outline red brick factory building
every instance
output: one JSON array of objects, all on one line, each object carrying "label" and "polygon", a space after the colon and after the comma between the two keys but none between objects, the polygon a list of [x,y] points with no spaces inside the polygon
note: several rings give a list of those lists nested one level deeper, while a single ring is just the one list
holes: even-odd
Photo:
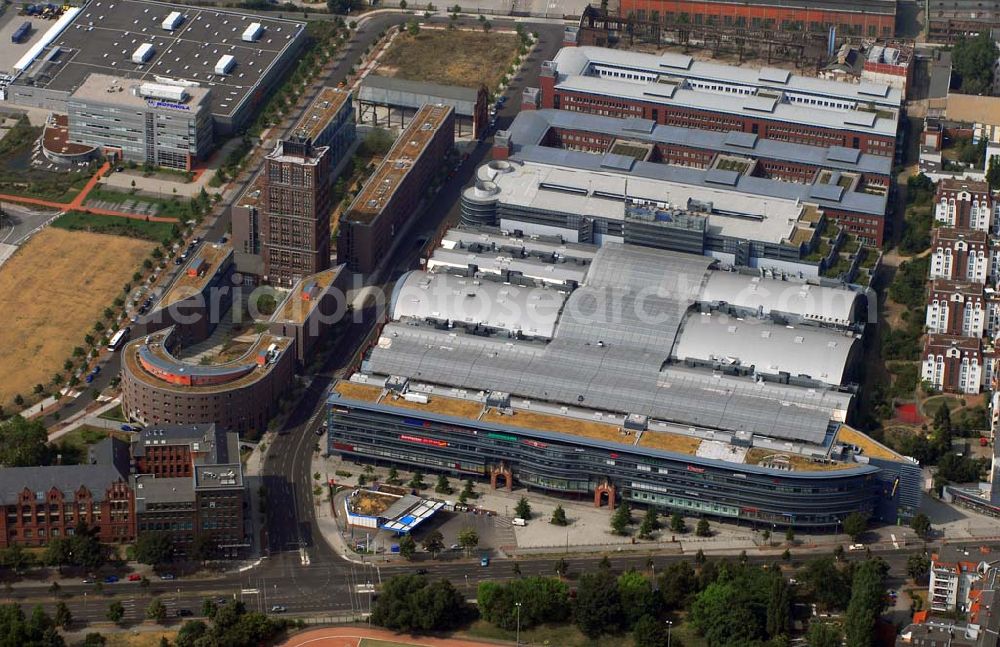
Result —
[{"label": "red brick factory building", "polygon": [[454,109],[449,106],[427,104],[419,110],[360,192],[340,218],[337,245],[338,260],[354,272],[371,273],[390,250],[396,236],[405,230],[447,154],[454,144]]},{"label": "red brick factory building", "polygon": [[749,132],[762,138],[819,146],[838,146],[890,157],[895,156],[902,96],[901,89],[875,83],[851,84],[797,75],[785,70],[769,68],[749,69],[696,60],[687,55],[675,53],[647,54],[596,47],[563,47],[552,61],[543,62],[537,93],[526,89],[521,109],[557,109],[624,118],[643,118],[660,124],[709,130]]},{"label": "red brick factory building", "polygon": [[751,3],[728,0],[620,0],[620,14],[624,17],[634,17],[641,21],[659,22],[665,26],[684,24],[746,30],[779,30],[787,32],[828,32],[834,28],[838,37],[848,36],[885,39],[893,36],[895,29],[896,5],[894,0],[865,1],[861,0],[767,0]]},{"label": "red brick factory building", "polygon": [[150,427],[135,435],[130,443],[111,436],[91,446],[84,464],[0,469],[0,500],[6,511],[0,518],[0,546],[44,546],[52,539],[72,537],[83,524],[93,530],[101,543],[131,542],[144,532],[167,532],[180,552],[186,553],[197,537],[207,540],[203,547],[216,556],[235,556],[248,546],[245,525],[245,489],[239,457],[238,436],[214,425]]}]

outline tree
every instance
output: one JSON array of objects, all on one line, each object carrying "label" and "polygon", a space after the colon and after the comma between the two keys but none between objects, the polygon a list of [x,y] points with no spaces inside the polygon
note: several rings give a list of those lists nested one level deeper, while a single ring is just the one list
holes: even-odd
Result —
[{"label": "tree", "polygon": [[458,532],[458,543],[467,553],[476,548],[479,543],[479,537],[477,532],[474,528],[466,527]]},{"label": "tree", "polygon": [[671,515],[670,526],[671,532],[678,533],[682,533],[686,532],[686,525],[684,519],[679,512],[675,512]]},{"label": "tree", "polygon": [[622,611],[623,622],[624,628],[632,628],[642,617],[655,615],[658,610],[658,595],[653,589],[653,582],[642,574],[635,570],[629,570],[619,576],[617,582],[618,593]]},{"label": "tree", "polygon": [[488,20],[486,20],[482,22],[482,28],[484,32],[484,33],[488,33],[491,29],[492,27],[492,23]]},{"label": "tree", "polygon": [[990,157],[987,165],[988,167],[986,175],[986,180],[989,184],[990,188],[995,191],[1000,189],[1000,156],[996,155]]},{"label": "tree", "polygon": [[785,535],[785,540],[788,544],[794,542],[795,538],[795,532],[793,527],[789,526],[786,530]]},{"label": "tree", "polygon": [[[568,585],[558,579],[549,577],[526,577],[503,583],[489,581],[480,583],[477,592],[477,605],[482,619],[504,629],[515,630],[519,618],[521,629],[529,628],[545,623],[558,623],[566,621],[570,617],[571,610]],[[516,606],[520,603],[520,609]]]},{"label": "tree", "polygon": [[53,581],[49,587],[48,592],[54,597],[58,597],[61,590],[61,586],[59,585],[58,581]]},{"label": "tree", "polygon": [[912,554],[907,559],[907,573],[917,584],[926,579],[930,570],[930,560],[926,554]]},{"label": "tree", "polygon": [[97,632],[87,633],[82,644],[82,647],[104,647],[107,642],[106,638],[101,634]]},{"label": "tree", "polygon": [[698,588],[697,576],[691,565],[685,562],[675,562],[667,565],[666,569],[662,572],[658,580],[658,586],[660,594],[660,603],[665,610],[674,610],[686,607],[690,597]]},{"label": "tree", "polygon": [[146,618],[161,624],[166,620],[167,610],[163,602],[158,598],[154,598],[146,608]]},{"label": "tree", "polygon": [[[332,13],[343,15],[349,14],[354,9],[357,7],[355,0],[327,0],[327,8]],[[351,20],[351,28],[352,30],[356,28],[356,23]]]},{"label": "tree", "polygon": [[696,564],[701,565],[706,564],[707,558],[703,550],[699,548],[695,555],[694,560]]},{"label": "tree", "polygon": [[391,467],[388,473],[386,482],[390,485],[398,485],[400,482],[398,471],[395,467]]},{"label": "tree", "polygon": [[59,601],[56,606],[54,616],[54,620],[55,624],[64,629],[68,629],[72,622],[72,615],[66,603],[62,601]]},{"label": "tree", "polygon": [[653,532],[659,529],[659,523],[657,513],[654,507],[648,507],[639,528],[639,536],[642,538],[647,539],[651,537]]},{"label": "tree", "polygon": [[434,530],[425,537],[422,542],[422,546],[426,551],[431,553],[433,557],[436,557],[445,547],[442,533],[436,530]]},{"label": "tree", "polygon": [[140,563],[152,565],[158,565],[168,563],[173,560],[174,548],[173,543],[168,535],[161,533],[150,533],[146,532],[139,535],[136,541],[135,548],[135,559]]},{"label": "tree", "polygon": [[410,36],[417,36],[420,31],[420,23],[415,19],[411,19],[407,24],[407,30]]},{"label": "tree", "polygon": [[810,647],[840,647],[842,639],[841,630],[835,625],[822,623],[817,621],[810,622],[807,642]]},{"label": "tree", "polygon": [[955,43],[952,54],[952,86],[965,94],[988,94],[993,80],[993,71],[1000,53],[988,30],[985,30],[975,37],[962,37]]},{"label": "tree", "polygon": [[440,474],[437,479],[437,482],[435,488],[435,492],[441,494],[451,494],[453,490],[449,483],[448,479],[445,474]]},{"label": "tree", "polygon": [[696,536],[701,537],[711,537],[711,532],[708,520],[704,518],[700,518],[696,525]]},{"label": "tree", "polygon": [[411,479],[408,484],[409,487],[413,489],[424,489],[426,485],[423,480],[423,473],[417,469],[413,474]]},{"label": "tree", "polygon": [[410,574],[393,577],[385,583],[372,611],[371,620],[375,624],[401,632],[422,632],[447,630],[463,624],[470,613],[463,597],[448,580],[439,580],[431,583],[423,576]]},{"label": "tree", "polygon": [[868,523],[868,516],[859,512],[854,512],[847,516],[844,521],[843,526],[844,532],[851,537],[852,541],[856,541],[866,532]]},{"label": "tree", "polygon": [[851,598],[847,608],[845,619],[846,635],[846,643],[848,647],[870,647],[874,646],[875,622],[885,608],[884,579],[887,568],[886,564],[880,560],[868,559],[855,566],[852,582]]},{"label": "tree", "polygon": [[399,541],[399,551],[401,556],[408,561],[412,560],[415,555],[417,547],[416,543],[412,536],[406,533]]},{"label": "tree", "polygon": [[701,635],[705,637],[709,645],[748,645],[763,637],[763,628],[759,614],[746,598],[749,592],[744,590],[734,581],[712,583],[699,594],[692,605],[688,619]]},{"label": "tree", "polygon": [[123,619],[125,614],[125,610],[121,602],[117,601],[113,601],[109,606],[106,616],[108,620],[116,624],[120,623]]},{"label": "tree", "polygon": [[810,595],[820,607],[826,610],[840,610],[845,609],[850,599],[851,587],[851,581],[850,574],[839,569],[836,563],[832,557],[819,557],[808,561],[800,571],[799,579]]},{"label": "tree", "polygon": [[568,572],[568,562],[564,558],[560,558],[554,565],[554,571],[558,577],[565,577]]},{"label": "tree", "polygon": [[96,569],[104,563],[105,554],[97,536],[98,528],[91,528],[85,523],[80,523],[74,535],[70,541],[70,549],[72,557],[72,564],[90,569]]},{"label": "tree", "polygon": [[628,533],[627,527],[632,522],[630,510],[627,503],[622,502],[620,506],[616,509],[611,518],[611,524],[612,532],[617,535],[624,535]]},{"label": "tree", "polygon": [[568,522],[565,511],[561,505],[557,505],[557,507],[553,511],[550,521],[551,525],[564,526],[568,525]]},{"label": "tree", "polygon": [[180,629],[175,640],[177,647],[193,647],[197,640],[208,634],[208,627],[202,620],[193,620],[185,622]]},{"label": "tree", "polygon": [[399,8],[404,10],[407,8],[407,4],[406,0],[400,0],[399,3]]},{"label": "tree", "polygon": [[526,520],[531,518],[531,507],[529,502],[523,495],[519,500],[515,507],[515,513],[518,517]]},{"label": "tree", "polygon": [[669,647],[679,646],[679,641],[668,636],[668,632],[666,628],[665,623],[649,615],[645,615],[636,622],[633,628],[632,635],[634,647],[668,647],[668,638],[670,638]]},{"label": "tree", "polygon": [[217,612],[218,606],[213,599],[205,599],[202,604],[201,609],[201,614],[206,617],[212,619]]},{"label": "tree", "polygon": [[772,584],[766,610],[766,631],[769,636],[774,637],[788,634],[790,627],[792,597],[788,585],[781,576],[773,578]]},{"label": "tree", "polygon": [[470,479],[467,479],[464,483],[463,489],[461,493],[467,499],[473,499],[478,498],[478,493],[476,495],[474,482]]},{"label": "tree", "polygon": [[18,414],[0,423],[0,464],[7,467],[35,467],[47,464],[49,458],[48,437],[46,427],[38,420],[27,420]]},{"label": "tree", "polygon": [[910,525],[919,538],[925,540],[930,536],[932,529],[931,523],[927,515],[923,513],[918,513],[913,518]]},{"label": "tree", "polygon": [[624,618],[617,583],[614,576],[607,570],[600,569],[596,572],[582,574],[578,584],[574,612],[575,623],[584,635],[593,639],[604,633],[614,633],[622,626]]}]

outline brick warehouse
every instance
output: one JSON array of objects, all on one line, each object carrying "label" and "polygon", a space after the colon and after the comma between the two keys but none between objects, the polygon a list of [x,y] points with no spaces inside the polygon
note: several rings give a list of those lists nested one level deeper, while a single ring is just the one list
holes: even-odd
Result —
[{"label": "brick warehouse", "polygon": [[691,1],[687,0],[622,0],[620,4],[621,15],[668,26],[687,23],[697,27],[703,25],[737,29],[826,32],[835,27],[837,35],[873,38],[889,38],[895,33],[896,2],[884,0],[869,3],[862,0],[800,0],[796,2],[783,2],[768,0],[751,4],[716,0]]},{"label": "brick warehouse", "polygon": [[43,546],[53,539],[73,536],[83,524],[92,529],[102,543],[131,542],[142,532],[167,532],[181,551],[198,536],[206,537],[210,549],[232,556],[245,546],[244,509],[245,496],[237,435],[212,425],[151,427],[136,435],[131,444],[110,436],[90,448],[86,464],[14,468],[0,470],[0,495],[5,512],[0,517],[0,546]]},{"label": "brick warehouse", "polygon": [[563,47],[554,60],[543,63],[537,96],[527,92],[522,109],[550,108],[616,117],[649,119],[658,124],[710,130],[747,132],[764,138],[818,146],[839,146],[890,157],[895,156],[902,92],[881,84],[849,84],[794,75],[784,70],[768,69],[752,70],[696,61],[692,57],[679,54],[652,55],[593,47]]}]

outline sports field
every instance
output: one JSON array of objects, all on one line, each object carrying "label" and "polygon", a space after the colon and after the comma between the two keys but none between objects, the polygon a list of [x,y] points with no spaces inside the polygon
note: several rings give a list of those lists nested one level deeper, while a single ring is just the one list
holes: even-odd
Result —
[{"label": "sports field", "polygon": [[381,76],[395,77],[408,80],[474,88],[484,83],[492,92],[497,88],[517,52],[518,36],[511,33],[487,33],[478,31],[422,29],[416,36],[405,33],[398,35],[381,59],[375,73]]},{"label": "sports field", "polygon": [[126,237],[70,231],[49,227],[36,235],[20,248],[0,270],[0,294],[3,300],[3,322],[0,331],[0,376],[0,405],[9,406],[16,395],[29,396],[35,383],[47,384],[55,372],[60,371],[65,360],[70,357],[74,346],[83,345],[83,339],[153,248],[155,243]]}]

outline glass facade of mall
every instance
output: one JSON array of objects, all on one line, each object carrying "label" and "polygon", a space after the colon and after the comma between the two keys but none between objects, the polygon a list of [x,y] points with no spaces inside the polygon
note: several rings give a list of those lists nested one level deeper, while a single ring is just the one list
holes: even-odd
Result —
[{"label": "glass facade of mall", "polygon": [[635,447],[565,434],[546,432],[394,407],[390,405],[350,400],[334,392],[329,401],[328,451],[332,454],[464,477],[486,477],[501,464],[511,469],[515,480],[526,486],[587,499],[604,480],[614,484],[622,500],[686,514],[812,530],[836,529],[847,515],[858,511],[890,523],[898,522],[913,475],[906,473],[907,487],[899,487],[898,469],[872,464],[847,464],[841,469],[789,471]]}]

